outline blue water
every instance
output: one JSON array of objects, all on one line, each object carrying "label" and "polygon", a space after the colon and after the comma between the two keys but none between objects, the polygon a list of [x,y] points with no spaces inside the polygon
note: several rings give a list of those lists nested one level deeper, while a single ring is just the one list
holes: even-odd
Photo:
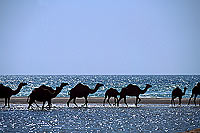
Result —
[{"label": "blue water", "polygon": [[0,83],[1,83],[12,88],[12,89],[16,89],[18,85],[21,82],[25,82],[29,84],[23,88],[20,92],[20,93],[16,95],[17,97],[28,96],[35,87],[38,87],[43,84],[50,86],[54,88],[57,86],[59,86],[61,82],[65,82],[69,83],[69,86],[64,87],[64,88],[58,96],[59,97],[69,97],[68,93],[70,89],[72,89],[76,84],[81,83],[88,85],[92,90],[95,87],[96,83],[100,83],[104,84],[104,87],[100,88],[96,93],[89,95],[92,97],[104,97],[105,91],[111,87],[116,89],[120,92],[121,88],[125,87],[129,84],[135,84],[144,89],[145,85],[146,84],[150,84],[153,86],[144,94],[140,96],[142,97],[163,98],[167,98],[171,97],[171,92],[174,88],[178,86],[179,87],[183,90],[184,86],[188,88],[184,97],[186,98],[190,97],[192,88],[198,83],[196,82],[200,82],[200,75],[0,75]]},{"label": "blue water", "polygon": [[200,108],[192,106],[172,107],[168,105],[157,105],[153,106],[145,105],[140,105],[140,107],[118,107],[103,107],[100,105],[95,105],[90,104],[88,108],[78,108],[74,107],[70,108],[66,107],[66,105],[56,105],[57,108],[53,108],[50,110],[27,110],[27,105],[19,105],[16,104],[9,108],[0,109],[0,132],[22,132],[26,133],[31,132],[73,132],[77,133],[84,132],[120,132],[147,133],[153,132],[158,133],[163,133],[165,132],[170,133],[181,132],[194,129],[196,128],[200,128]]}]

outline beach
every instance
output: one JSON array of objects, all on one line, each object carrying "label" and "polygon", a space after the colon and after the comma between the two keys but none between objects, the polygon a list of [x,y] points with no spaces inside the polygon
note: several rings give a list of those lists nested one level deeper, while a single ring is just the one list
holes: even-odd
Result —
[{"label": "beach", "polygon": [[[27,97],[11,97],[10,108],[2,108],[4,104],[4,99],[0,99],[0,132],[134,132],[138,133],[143,132],[170,132],[168,133],[183,132],[193,130],[199,128],[200,118],[200,107],[192,105],[189,106],[187,105],[188,99],[182,99],[182,106],[175,105],[174,107],[170,105],[170,98],[140,98],[143,100],[138,104],[138,108],[134,106],[135,98],[128,98],[127,102],[129,106],[128,109],[121,99],[120,107],[110,106],[107,104],[103,107],[103,97],[96,98],[92,97],[88,97],[88,108],[82,107],[84,100],[82,97],[77,99],[78,108],[70,101],[70,107],[67,107],[66,103],[69,99],[65,97],[59,97],[52,99],[53,105],[52,109],[45,108],[43,111],[35,105],[33,109],[28,110]],[[42,106],[42,102],[37,102],[40,107]],[[113,99],[111,99],[110,103],[113,103]],[[178,98],[175,102],[178,103]]]},{"label": "beach", "polygon": [[[141,102],[138,104],[171,104],[171,98],[141,98]],[[11,97],[10,103],[13,104],[27,104],[27,97]],[[57,98],[53,98],[52,101],[53,104],[66,104],[66,102],[67,102],[69,98],[67,97],[55,97]],[[104,97],[88,97],[88,99],[89,103],[87,104],[93,103],[100,104],[102,104],[104,99]],[[135,102],[135,97],[129,97],[131,98],[127,98],[127,103],[130,104],[134,104]],[[84,103],[85,101],[85,99],[83,98],[77,98],[76,101],[76,103]],[[183,98],[182,100],[182,104],[188,104],[189,98]],[[0,104],[4,104],[4,100],[2,97],[0,100]],[[114,103],[114,101],[112,97],[110,100],[110,103]],[[120,104],[124,104],[124,100],[122,99],[120,102]],[[178,104],[178,99],[179,98],[175,99],[176,104]],[[192,99],[190,104],[193,104],[193,100]],[[73,99],[70,103],[72,104],[73,103]]]}]

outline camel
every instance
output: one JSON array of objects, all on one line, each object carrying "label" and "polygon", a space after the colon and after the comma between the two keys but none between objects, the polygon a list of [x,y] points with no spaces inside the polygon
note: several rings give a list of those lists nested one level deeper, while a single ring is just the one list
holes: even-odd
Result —
[{"label": "camel", "polygon": [[103,84],[97,83],[95,89],[93,89],[93,90],[88,87],[87,85],[84,85],[80,83],[78,84],[73,88],[71,89],[69,93],[70,97],[67,103],[67,104],[69,108],[69,104],[72,99],[73,99],[73,103],[78,107],[78,106],[75,101],[77,97],[79,98],[84,97],[85,99],[85,104],[82,106],[86,105],[87,108],[88,99],[87,101],[87,98],[89,94],[91,94],[95,93],[102,85],[103,87]]},{"label": "camel", "polygon": [[38,101],[43,102],[42,111],[44,108],[44,106],[47,100],[49,108],[50,110],[51,106],[51,99],[54,98],[60,93],[64,86],[68,85],[68,83],[61,83],[60,87],[56,87],[56,90],[54,90],[50,87],[43,85],[38,88],[35,88],[32,92],[28,97],[27,102],[29,103],[28,110],[32,105],[32,103],[37,103],[34,101]]},{"label": "camel", "polygon": [[120,93],[120,97],[118,101],[117,102],[117,106],[119,106],[119,103],[122,98],[124,98],[124,102],[127,106],[128,108],[128,104],[126,102],[126,96],[136,96],[136,102],[135,104],[137,108],[137,105],[141,100],[139,97],[140,94],[144,94],[148,89],[149,88],[153,87],[152,86],[148,84],[146,84],[146,86],[144,90],[141,90],[138,86],[130,84],[126,87],[124,89],[123,87]]},{"label": "camel", "polygon": [[17,86],[19,87],[15,90],[13,90],[9,87],[5,86],[2,84],[0,84],[0,98],[5,98],[5,103],[4,107],[6,107],[8,105],[9,108],[10,106],[10,102],[9,104],[10,100],[10,98],[13,94],[14,95],[18,94],[23,86],[27,85],[27,83],[22,83],[22,82]]},{"label": "camel", "polygon": [[[194,96],[194,103],[196,107],[196,98],[199,94],[200,96],[200,82],[198,83],[197,84],[192,90],[192,94],[189,100],[188,105],[189,105],[192,97]],[[200,101],[199,104],[200,106]]]},{"label": "camel", "polygon": [[116,104],[118,100],[117,95],[121,94],[115,89],[111,88],[107,90],[105,94],[105,98],[103,102],[103,105],[105,105],[105,101],[108,96],[107,102],[110,104],[108,105],[111,105],[109,101],[111,97],[114,97],[114,104],[112,105],[116,105]]},{"label": "camel", "polygon": [[172,92],[172,96],[171,103],[173,106],[173,102],[175,107],[175,103],[174,99],[177,97],[179,97],[179,105],[181,105],[181,100],[183,95],[184,96],[187,89],[185,86],[184,91],[183,93],[182,90],[178,87],[176,87]]}]

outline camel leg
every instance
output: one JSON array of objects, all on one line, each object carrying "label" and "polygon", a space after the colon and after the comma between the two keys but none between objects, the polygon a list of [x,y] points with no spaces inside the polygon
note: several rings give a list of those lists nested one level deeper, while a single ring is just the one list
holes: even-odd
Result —
[{"label": "camel leg", "polygon": [[51,105],[51,100],[48,101],[49,110],[51,108],[52,104]]},{"label": "camel leg", "polygon": [[30,98],[30,101],[28,102],[29,104],[28,109],[30,109],[30,107],[34,107],[32,105],[32,103],[35,101]]},{"label": "camel leg", "polygon": [[88,99],[87,101],[87,95],[85,98],[85,104],[82,106],[86,105],[87,108]]},{"label": "camel leg", "polygon": [[[136,96],[136,103],[135,104],[137,108],[137,104],[142,100],[138,97],[140,96]],[[138,102],[138,100],[139,100],[139,101]]]},{"label": "camel leg", "polygon": [[107,96],[106,94],[103,102],[103,106],[105,106],[105,101],[107,97]]},{"label": "camel leg", "polygon": [[139,97],[136,97],[136,101],[135,105],[137,108],[138,98]]},{"label": "camel leg", "polygon": [[128,105],[126,101],[126,97],[124,97],[124,102],[128,108]]},{"label": "camel leg", "polygon": [[10,108],[10,102],[9,104],[10,100],[10,97],[8,97],[8,108]]},{"label": "camel leg", "polygon": [[122,98],[121,96],[117,102],[117,106],[119,106],[119,103]]},{"label": "camel leg", "polygon": [[70,101],[73,99],[73,98],[71,96],[67,103],[68,108],[69,106]]},{"label": "camel leg", "polygon": [[174,102],[175,97],[172,97],[171,103],[173,107],[173,103],[175,107],[175,100]]},{"label": "camel leg", "polygon": [[190,104],[191,99],[193,96],[193,94],[192,94],[189,100],[188,105]]},{"label": "camel leg", "polygon": [[7,98],[5,98],[5,105],[3,107],[4,109],[7,105]]},{"label": "camel leg", "polygon": [[107,101],[111,107],[111,105],[109,101],[111,97],[109,96]]},{"label": "camel leg", "polygon": [[175,107],[175,100],[174,102],[175,97],[173,100],[174,105]]},{"label": "camel leg", "polygon": [[181,105],[181,101],[182,97],[179,97],[179,105]]},{"label": "camel leg", "polygon": [[173,101],[174,99],[172,97],[171,102],[172,107],[173,105]]},{"label": "camel leg", "polygon": [[139,99],[138,103],[142,100],[138,97],[138,101]]},{"label": "camel leg", "polygon": [[78,107],[78,106],[75,101],[76,101],[76,96],[73,101],[74,104]]},{"label": "camel leg", "polygon": [[40,107],[35,101],[32,103],[36,103],[34,104],[39,108]]},{"label": "camel leg", "polygon": [[195,93],[194,99],[194,103],[196,107],[196,99],[197,95]]},{"label": "camel leg", "polygon": [[46,101],[43,101],[42,111],[44,108],[44,106]]},{"label": "camel leg", "polygon": [[118,100],[118,98],[116,97],[114,97],[114,104],[113,105],[115,106]]},{"label": "camel leg", "polygon": [[200,105],[200,98],[199,100],[199,107]]},{"label": "camel leg", "polygon": [[174,99],[177,97],[173,97],[173,102],[173,103],[175,107],[175,103]]}]

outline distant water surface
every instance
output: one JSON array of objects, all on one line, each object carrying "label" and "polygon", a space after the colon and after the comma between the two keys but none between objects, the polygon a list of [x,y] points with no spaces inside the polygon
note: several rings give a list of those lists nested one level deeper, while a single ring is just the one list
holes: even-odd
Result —
[{"label": "distant water surface", "polygon": [[60,82],[65,82],[69,83],[69,86],[64,87],[64,88],[58,96],[59,97],[69,97],[68,93],[70,89],[72,89],[76,84],[81,83],[88,85],[93,90],[96,84],[96,83],[100,83],[104,84],[104,87],[101,87],[96,93],[92,94],[90,94],[90,96],[95,97],[104,97],[105,91],[111,87],[116,89],[120,92],[121,88],[125,87],[129,84],[135,84],[142,88],[143,89],[145,88],[145,84],[151,84],[152,86],[145,94],[141,95],[142,97],[163,98],[167,98],[171,97],[171,92],[174,88],[178,86],[179,87],[183,90],[184,87],[188,87],[188,89],[185,96],[183,97],[187,98],[190,97],[192,88],[198,83],[196,82],[200,82],[200,75],[0,75],[0,83],[1,83],[12,88],[12,89],[16,89],[18,85],[21,82],[25,82],[29,84],[23,88],[20,92],[20,93],[16,95],[17,97],[28,96],[35,87],[38,87],[43,84],[53,87],[55,90],[55,87],[60,85],[62,83]]}]

